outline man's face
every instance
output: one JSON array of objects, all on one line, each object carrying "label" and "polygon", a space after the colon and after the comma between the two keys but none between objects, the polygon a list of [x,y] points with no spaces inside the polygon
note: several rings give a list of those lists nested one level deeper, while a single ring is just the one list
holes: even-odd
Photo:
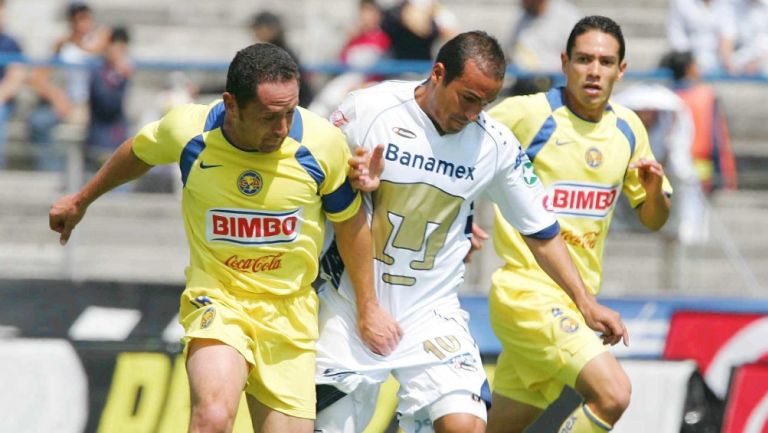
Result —
[{"label": "man's face", "polygon": [[92,31],[94,27],[94,23],[92,13],[88,10],[83,10],[78,12],[71,17],[71,27],[73,32],[80,35],[85,35]]},{"label": "man's face", "polygon": [[502,86],[503,82],[487,75],[480,70],[474,60],[470,59],[466,61],[462,75],[453,79],[449,84],[445,85],[445,67],[439,63],[434,66],[430,79],[434,84],[434,91],[428,104],[430,113],[433,119],[444,133],[456,133],[460,131],[469,123],[476,120],[479,114],[486,105],[495,100]]},{"label": "man's face", "polygon": [[612,35],[596,30],[590,30],[577,37],[570,53],[561,54],[562,67],[567,79],[567,91],[573,99],[572,102],[577,110],[583,110],[587,112],[602,111],[605,107],[611,94],[615,82],[621,79],[626,68],[626,61],[619,61],[619,43]]},{"label": "man's face", "polygon": [[224,100],[228,114],[231,115],[232,127],[235,136],[231,137],[237,146],[249,150],[257,150],[261,152],[273,152],[279,149],[290,130],[295,110],[298,104],[299,88],[298,82],[296,79],[276,82],[262,83],[257,86],[257,98],[240,108],[237,104],[232,94],[224,93]]}]

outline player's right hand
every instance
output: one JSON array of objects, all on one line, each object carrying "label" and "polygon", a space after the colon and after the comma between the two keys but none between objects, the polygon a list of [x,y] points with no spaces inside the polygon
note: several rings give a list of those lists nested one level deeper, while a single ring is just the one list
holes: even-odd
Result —
[{"label": "player's right hand", "polygon": [[481,227],[474,223],[472,225],[472,235],[470,239],[471,244],[470,249],[466,255],[464,259],[464,263],[471,263],[471,257],[474,252],[482,249],[482,243],[489,238],[488,233],[484,231]]},{"label": "player's right hand", "polygon": [[358,190],[364,192],[370,192],[376,190],[380,183],[380,176],[384,168],[384,160],[383,155],[384,149],[383,145],[377,145],[371,152],[362,147],[357,147],[348,162],[350,168],[348,176],[353,187]]},{"label": "player's right hand", "polygon": [[60,198],[53,204],[49,212],[49,225],[52,230],[60,234],[60,244],[65,246],[69,239],[72,231],[84,216],[85,212],[85,208],[80,205],[79,195],[75,194],[71,194]]},{"label": "player's right hand", "polygon": [[619,313],[596,302],[595,302],[588,308],[582,308],[581,311],[588,326],[595,331],[601,334],[604,345],[615,345],[623,340],[624,346],[629,346],[630,339],[628,331],[621,318]]},{"label": "player's right hand", "polygon": [[402,331],[400,327],[388,312],[377,305],[372,304],[364,309],[364,311],[359,311],[357,323],[358,332],[364,344],[373,352],[379,355],[387,356],[393,352],[402,337]]}]

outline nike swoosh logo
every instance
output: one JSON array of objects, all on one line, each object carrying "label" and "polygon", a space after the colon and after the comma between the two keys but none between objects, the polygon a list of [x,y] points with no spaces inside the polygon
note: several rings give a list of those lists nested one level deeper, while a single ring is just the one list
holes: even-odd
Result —
[{"label": "nike swoosh logo", "polygon": [[220,167],[223,166],[219,164],[219,165],[214,164],[210,165],[205,164],[203,161],[200,161],[199,166],[202,169],[206,169]]},{"label": "nike swoosh logo", "polygon": [[556,139],[555,144],[558,146],[560,146],[571,143],[573,141],[565,140]]}]

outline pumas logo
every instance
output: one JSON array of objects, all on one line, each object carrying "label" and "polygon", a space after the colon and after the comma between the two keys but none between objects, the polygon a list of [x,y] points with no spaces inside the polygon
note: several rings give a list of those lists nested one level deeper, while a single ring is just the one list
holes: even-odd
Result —
[{"label": "pumas logo", "polygon": [[399,127],[395,127],[392,129],[394,133],[402,137],[410,139],[415,139],[417,135],[413,132],[407,129]]},{"label": "pumas logo", "polygon": [[603,155],[600,150],[595,147],[590,147],[585,154],[585,161],[589,167],[595,169],[602,165],[603,159]]},{"label": "pumas logo", "polygon": [[605,218],[613,207],[619,192],[618,186],[614,187],[597,184],[579,183],[556,183],[550,186],[547,194],[544,198],[544,205],[547,210],[564,215],[597,218]]},{"label": "pumas logo", "polygon": [[247,170],[241,174],[238,178],[237,183],[238,188],[243,195],[252,196],[258,193],[262,188],[263,184],[263,180],[261,176],[258,172],[251,170]]},{"label": "pumas logo", "polygon": [[210,242],[226,242],[241,245],[260,245],[292,242],[297,238],[301,228],[302,220],[302,210],[300,208],[293,211],[279,212],[254,211],[245,209],[212,209],[207,211],[206,218],[206,239]]}]

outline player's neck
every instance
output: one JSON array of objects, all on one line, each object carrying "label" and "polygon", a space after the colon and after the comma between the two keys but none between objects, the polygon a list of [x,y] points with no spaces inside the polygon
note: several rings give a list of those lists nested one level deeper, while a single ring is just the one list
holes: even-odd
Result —
[{"label": "player's neck", "polygon": [[431,91],[429,88],[429,82],[418,85],[414,91],[414,96],[417,104],[421,109],[427,116],[434,126],[437,131],[441,136],[446,134],[440,126],[435,119],[435,117],[430,108],[429,99],[430,101],[429,95]]},{"label": "player's neck", "polygon": [[589,122],[598,122],[601,120],[607,105],[607,101],[604,103],[596,107],[589,107],[579,103],[578,99],[572,96],[566,87],[563,92],[563,97],[564,103],[569,110],[578,117]]},{"label": "player's neck", "polygon": [[257,151],[260,149],[254,149],[246,147],[239,143],[239,135],[236,130],[232,124],[231,118],[229,117],[229,113],[225,113],[225,118],[221,128],[222,134],[227,142],[228,142],[233,146],[241,150],[246,151]]}]

